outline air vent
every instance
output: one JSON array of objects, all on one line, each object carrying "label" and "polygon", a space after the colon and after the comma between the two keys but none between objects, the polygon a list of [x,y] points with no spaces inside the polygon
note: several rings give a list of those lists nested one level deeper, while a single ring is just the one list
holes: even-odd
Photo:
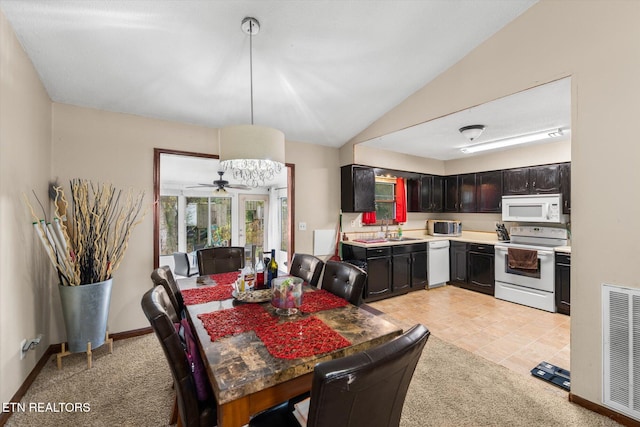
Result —
[{"label": "air vent", "polygon": [[640,289],[633,289],[604,284],[602,297],[603,305],[603,376],[603,404],[640,421],[640,359],[633,355],[640,355]]}]

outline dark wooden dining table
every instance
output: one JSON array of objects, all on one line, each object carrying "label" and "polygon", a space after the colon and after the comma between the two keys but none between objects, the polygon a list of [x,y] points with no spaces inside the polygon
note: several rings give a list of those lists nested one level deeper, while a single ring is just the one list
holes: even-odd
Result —
[{"label": "dark wooden dining table", "polygon": [[[219,301],[214,301],[186,306],[186,312],[195,334],[217,402],[218,427],[239,427],[248,424],[251,416],[310,390],[314,368],[317,363],[346,356],[374,347],[390,340],[403,333],[399,327],[363,309],[350,304],[341,307],[316,312],[312,314],[348,341],[350,345],[327,353],[292,359],[274,357],[253,330],[224,337],[212,341],[199,315],[232,308],[244,304],[232,298]],[[217,286],[214,275],[178,279],[178,285],[181,291],[188,289]],[[306,314],[296,314],[292,316],[279,316],[278,322],[295,321],[309,316]],[[263,308],[274,316],[278,316],[269,302],[262,302]],[[316,288],[305,285],[305,292],[315,292]]]}]

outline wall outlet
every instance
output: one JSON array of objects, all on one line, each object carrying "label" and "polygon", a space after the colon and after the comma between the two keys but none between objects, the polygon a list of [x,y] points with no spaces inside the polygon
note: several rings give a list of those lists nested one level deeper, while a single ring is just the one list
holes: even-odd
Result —
[{"label": "wall outlet", "polygon": [[307,229],[307,227],[306,222],[299,222],[299,228],[298,226],[299,231],[306,231]]},{"label": "wall outlet", "polygon": [[353,228],[357,227],[357,222],[358,224],[357,220],[352,220],[350,223],[351,227]]},{"label": "wall outlet", "polygon": [[20,360],[22,360],[24,359],[26,355],[26,351],[23,350],[27,342],[27,340],[25,339],[23,339],[20,344],[20,350],[19,348],[20,356]]}]

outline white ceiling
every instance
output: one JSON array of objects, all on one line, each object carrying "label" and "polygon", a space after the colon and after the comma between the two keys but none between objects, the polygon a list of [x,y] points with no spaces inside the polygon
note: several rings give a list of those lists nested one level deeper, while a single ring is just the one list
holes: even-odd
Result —
[{"label": "white ceiling", "polygon": [[[460,148],[504,138],[530,134],[542,131],[561,128],[564,132],[563,136],[547,140],[528,143],[527,145],[571,140],[571,81],[569,77],[533,88],[474,107],[364,142],[362,145],[423,157],[446,160],[470,156],[461,152]],[[458,131],[462,126],[483,124],[485,128],[482,134],[471,142]]]},{"label": "white ceiling", "polygon": [[250,0],[184,1],[140,1],[0,0],[0,6],[32,61],[53,101],[125,113],[214,127],[248,123],[250,119],[249,72],[249,37],[240,30],[243,17],[253,16],[261,22],[261,31],[253,38],[254,109],[255,123],[281,129],[289,140],[339,147],[414,92],[429,82],[534,4],[538,0],[425,0],[349,1],[319,0],[293,1]]}]

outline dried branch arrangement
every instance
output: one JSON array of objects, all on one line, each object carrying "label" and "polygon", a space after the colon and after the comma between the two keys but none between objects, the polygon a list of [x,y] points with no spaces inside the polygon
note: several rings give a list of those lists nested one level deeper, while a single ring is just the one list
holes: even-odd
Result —
[{"label": "dried branch arrangement", "polygon": [[61,284],[71,286],[101,282],[109,279],[119,266],[127,249],[130,236],[134,227],[142,221],[147,211],[142,211],[144,192],[136,193],[131,188],[126,192],[116,189],[110,184],[98,184],[87,180],[75,179],[70,182],[72,199],[70,213],[67,199],[62,187],[54,187],[56,207],[53,223],[48,223],[38,218],[27,199],[28,205],[35,220],[34,227],[50,259],[57,271]]}]

